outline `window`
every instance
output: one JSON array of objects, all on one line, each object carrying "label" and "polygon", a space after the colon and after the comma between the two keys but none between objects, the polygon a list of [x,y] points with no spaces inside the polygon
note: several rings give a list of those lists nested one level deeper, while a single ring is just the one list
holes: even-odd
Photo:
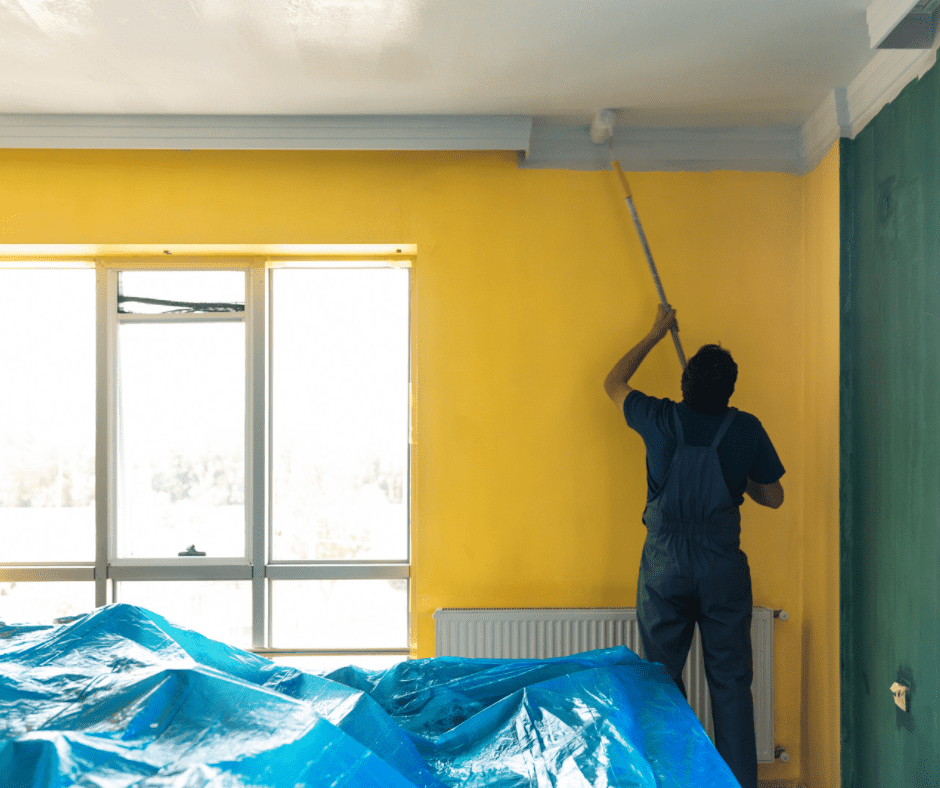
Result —
[{"label": "window", "polygon": [[269,268],[200,268],[197,261],[184,269],[0,270],[4,301],[0,357],[15,384],[2,387],[4,413],[18,415],[0,426],[0,535],[8,546],[0,557],[0,621],[35,620],[73,614],[112,600],[139,604],[206,635],[295,664],[336,667],[336,660],[383,665],[406,657],[409,643],[409,413],[410,407],[409,270],[373,262],[358,265],[293,263]]},{"label": "window", "polygon": [[[0,575],[0,621],[49,620],[82,612],[94,604],[93,562],[95,557],[95,272],[91,270],[12,269],[0,271],[0,365],[4,379],[0,394],[0,560],[18,566]],[[78,571],[63,564],[87,564]]]},{"label": "window", "polygon": [[273,273],[272,293],[273,367],[276,377],[272,387],[273,556],[275,560],[333,559],[404,560],[408,558],[408,518],[403,485],[407,477],[409,363],[407,272],[358,270],[278,270]]},{"label": "window", "polygon": [[93,561],[95,548],[95,273],[88,270],[0,270],[0,367],[4,380],[0,390],[0,540],[2,560],[16,563]]},{"label": "window", "polygon": [[[177,556],[192,543],[209,556],[247,560],[245,500],[246,336],[244,317],[246,274],[238,271],[116,271],[119,292],[116,316],[116,456],[117,510],[114,557],[156,559]],[[211,309],[227,302],[231,309]]]}]

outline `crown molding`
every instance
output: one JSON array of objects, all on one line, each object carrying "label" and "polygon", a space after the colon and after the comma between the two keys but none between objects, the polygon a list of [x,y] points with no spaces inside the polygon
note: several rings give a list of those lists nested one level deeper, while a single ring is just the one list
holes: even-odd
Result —
[{"label": "crown molding", "polygon": [[922,77],[936,62],[936,48],[927,50],[877,50],[873,58],[847,87],[841,87],[831,91],[802,127],[801,135],[804,154],[803,171],[810,171],[819,164],[833,143],[840,137],[854,138],[877,114],[884,106],[894,100],[909,83]]},{"label": "crown molding", "polygon": [[474,150],[527,150],[533,119],[528,116],[299,116],[77,115],[0,115],[0,148],[87,149],[262,150],[378,150],[387,151]]},{"label": "crown molding", "polygon": [[898,25],[914,8],[919,0],[875,0],[867,7],[866,16],[872,49],[876,49]]},{"label": "crown molding", "polygon": [[837,88],[828,95],[804,124],[801,130],[801,139],[803,155],[802,172],[812,171],[823,159],[834,143],[842,136],[848,136],[849,125],[847,117],[846,88]]},{"label": "crown molding", "polygon": [[131,115],[0,115],[0,148],[41,149],[102,149],[410,151],[500,150],[520,152],[519,166],[524,169],[607,170],[614,158],[630,171],[704,171],[719,170],[768,171],[801,174],[816,167],[839,136],[854,138],[886,104],[896,98],[906,85],[924,75],[936,62],[936,47],[928,50],[876,50],[871,60],[848,86],[833,89],[801,127],[660,128],[616,127],[609,146],[591,143],[588,126],[534,124],[531,116],[193,116]]},{"label": "crown molding", "polygon": [[[244,116],[74,115],[0,115],[0,148],[41,149],[290,150],[378,150],[385,151],[454,150],[518,150],[522,167],[585,170],[609,169],[609,147],[591,143],[587,126],[535,126],[530,116]],[[726,169],[798,172],[800,164],[798,128],[706,128],[690,129],[622,128],[614,131],[612,155],[630,170],[682,170],[701,171]]]},{"label": "crown molding", "polygon": [[894,100],[909,83],[922,77],[936,62],[936,48],[926,50],[879,50],[873,59],[846,88],[848,127],[846,136],[854,138],[884,106]]},{"label": "crown molding", "polygon": [[723,128],[616,128],[609,146],[591,143],[588,126],[533,126],[528,156],[519,162],[522,169],[607,170],[612,159],[620,161],[623,168],[630,171],[704,171],[721,170],[768,171],[796,173],[801,171],[800,127]]}]

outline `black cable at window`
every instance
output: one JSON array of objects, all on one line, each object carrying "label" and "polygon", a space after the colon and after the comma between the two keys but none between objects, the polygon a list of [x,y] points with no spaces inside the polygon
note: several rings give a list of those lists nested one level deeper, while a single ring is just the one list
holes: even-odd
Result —
[{"label": "black cable at window", "polygon": [[129,313],[122,305],[128,302],[161,306],[180,307],[176,309],[166,310],[169,313],[217,312],[221,313],[244,312],[245,307],[243,303],[211,302],[191,302],[118,295],[118,313]]}]

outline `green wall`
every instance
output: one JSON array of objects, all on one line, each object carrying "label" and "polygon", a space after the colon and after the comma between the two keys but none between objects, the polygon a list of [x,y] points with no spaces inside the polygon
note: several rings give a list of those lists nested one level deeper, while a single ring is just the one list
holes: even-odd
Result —
[{"label": "green wall", "polygon": [[[844,788],[940,786],[940,737],[938,733],[940,670],[940,330],[940,71],[935,67],[880,113],[854,140],[841,141],[841,568],[842,772]],[[913,687],[910,714],[895,708],[889,687],[896,680]]]}]

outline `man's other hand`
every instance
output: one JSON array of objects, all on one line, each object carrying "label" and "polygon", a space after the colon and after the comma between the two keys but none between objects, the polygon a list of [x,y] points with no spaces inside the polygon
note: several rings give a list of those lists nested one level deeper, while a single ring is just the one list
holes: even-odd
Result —
[{"label": "man's other hand", "polygon": [[748,476],[746,493],[753,500],[760,505],[775,509],[779,508],[782,504],[784,499],[784,493],[783,488],[779,480],[771,484],[760,484],[755,482]]}]

